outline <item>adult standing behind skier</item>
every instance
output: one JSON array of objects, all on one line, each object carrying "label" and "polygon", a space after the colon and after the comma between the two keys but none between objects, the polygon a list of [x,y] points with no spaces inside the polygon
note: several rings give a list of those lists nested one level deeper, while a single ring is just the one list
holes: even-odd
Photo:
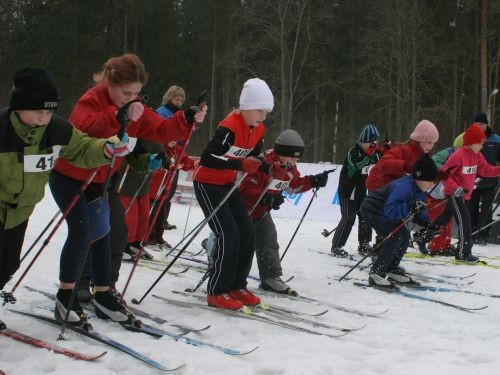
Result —
[{"label": "adult standing behind skier", "polygon": [[[64,317],[67,309],[71,309],[69,322],[80,322],[81,308],[77,300],[70,308],[69,303],[71,292],[74,287],[81,258],[88,245],[89,237],[91,242],[92,275],[95,288],[94,301],[97,315],[121,322],[129,320],[131,315],[110,290],[110,281],[111,266],[109,224],[109,211],[107,207],[107,195],[103,193],[103,185],[109,173],[109,168],[100,168],[91,186],[87,188],[85,195],[79,199],[66,219],[68,226],[68,236],[62,251],[60,265],[60,288],[57,294],[56,307],[56,315]],[[117,112],[120,107],[137,98],[147,80],[147,74],[140,58],[132,54],[126,54],[121,56],[111,58],[105,62],[100,72],[94,75],[95,86],[88,90],[77,102],[70,116],[71,121],[75,127],[97,137],[107,137],[117,134],[120,125],[117,119]],[[138,101],[129,105],[126,115],[128,121],[126,131],[130,137],[136,137],[161,144],[184,139],[194,121],[199,123],[203,121],[207,109],[196,113],[192,110],[180,111],[170,119],[165,120]],[[55,199],[61,210],[65,209],[77,190],[93,171],[88,169],[77,168],[61,157],[58,161],[49,181]],[[100,218],[96,218],[95,210],[98,203],[103,205]],[[115,173],[123,161],[119,157],[111,174]],[[95,231],[90,239],[90,230],[95,227]]]},{"label": "adult standing behind skier", "polygon": [[261,281],[260,285],[262,289],[278,293],[295,295],[298,293],[281,280],[282,272],[276,228],[270,213],[270,209],[277,210],[284,201],[284,197],[280,194],[284,191],[295,194],[326,186],[329,174],[323,173],[301,177],[296,165],[304,150],[304,142],[299,134],[295,130],[287,129],[279,134],[275,141],[274,147],[265,153],[265,162],[273,167],[273,177],[261,170],[246,177],[240,187],[247,211],[252,210],[261,194],[265,192],[258,204],[250,214],[254,224],[256,239],[256,256]]},{"label": "adult standing behind skier", "polygon": [[[266,82],[257,78],[247,80],[240,95],[239,110],[232,111],[219,125],[214,136],[202,153],[199,167],[194,171],[193,183],[196,196],[206,218],[222,200],[234,185],[239,170],[253,175],[262,165],[262,161],[255,157],[261,153],[265,128],[263,121],[274,106],[273,95]],[[208,294],[207,301],[209,305],[229,309],[238,309],[245,305],[257,305],[261,300],[246,289],[248,275],[251,268],[255,243],[255,236],[252,223],[239,190],[235,190],[209,222],[210,227],[216,236],[216,250],[213,255],[213,267],[209,268]]]},{"label": "adult standing behind skier", "polygon": [[[29,218],[38,202],[43,198],[46,184],[51,170],[58,155],[64,157],[74,165],[88,168],[109,164],[113,152],[128,153],[125,143],[115,147],[108,143],[108,139],[91,139],[55,113],[59,102],[59,94],[56,86],[48,72],[42,68],[28,67],[15,72],[9,106],[0,110],[0,289],[2,289],[20,265],[20,255]],[[57,146],[63,146],[57,153]]]}]

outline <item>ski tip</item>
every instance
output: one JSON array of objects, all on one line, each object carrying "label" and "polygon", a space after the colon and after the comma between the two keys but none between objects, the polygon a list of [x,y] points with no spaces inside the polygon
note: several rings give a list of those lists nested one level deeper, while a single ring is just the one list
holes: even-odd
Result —
[{"label": "ski tip", "polygon": [[259,350],[259,346],[257,346],[247,351],[241,352],[236,355],[244,355],[249,354],[257,350],[258,348]]}]

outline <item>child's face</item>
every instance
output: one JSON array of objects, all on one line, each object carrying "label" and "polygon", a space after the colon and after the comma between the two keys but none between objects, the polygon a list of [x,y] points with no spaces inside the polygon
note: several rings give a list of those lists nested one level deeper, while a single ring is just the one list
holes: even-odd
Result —
[{"label": "child's face", "polygon": [[118,85],[110,84],[108,85],[108,89],[109,95],[112,101],[117,107],[121,107],[132,100],[136,99],[142,89],[142,84],[139,82],[126,82]]},{"label": "child's face", "polygon": [[265,120],[269,111],[266,109],[256,109],[254,110],[241,110],[241,113],[245,122],[248,126],[255,126]]},{"label": "child's face", "polygon": [[420,147],[421,147],[424,152],[424,153],[428,154],[433,148],[435,143],[433,142],[419,142]]},{"label": "child's face", "polygon": [[483,144],[481,143],[477,143],[470,145],[470,149],[475,153],[479,153],[483,147]]},{"label": "child's face", "polygon": [[299,158],[287,156],[284,156],[278,155],[281,163],[286,165],[289,166],[294,166],[298,162]]},{"label": "child's face", "polygon": [[30,127],[34,127],[47,125],[50,122],[53,112],[52,110],[16,110],[16,114],[17,113],[21,122]]},{"label": "child's face", "polygon": [[359,143],[363,150],[365,150],[373,145],[376,146],[376,143],[366,142],[359,142]]},{"label": "child's face", "polygon": [[414,180],[421,191],[426,192],[430,190],[434,185],[434,181],[428,181],[418,180]]},{"label": "child's face", "polygon": [[178,108],[181,108],[185,100],[186,99],[182,96],[178,95],[179,96],[176,96],[170,100],[171,104],[172,104]]}]

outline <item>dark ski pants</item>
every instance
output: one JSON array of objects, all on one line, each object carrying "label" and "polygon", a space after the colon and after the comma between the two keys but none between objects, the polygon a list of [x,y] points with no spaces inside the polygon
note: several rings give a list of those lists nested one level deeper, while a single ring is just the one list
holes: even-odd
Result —
[{"label": "dark ski pants", "polygon": [[[251,269],[255,244],[254,226],[248,214],[239,190],[236,189],[208,223],[210,227],[216,236],[216,249],[213,255],[213,265],[209,270],[209,279],[207,291],[209,295],[217,295],[246,287],[248,275]],[[233,185],[227,185],[221,186],[217,185],[200,183],[195,181],[193,185],[196,197],[204,213],[205,217],[209,216],[226,195]]]},{"label": "dark ski pants", "polygon": [[255,230],[256,245],[255,249],[260,278],[262,280],[275,277],[282,276],[282,271],[279,252],[279,245],[277,239],[277,233],[276,228],[270,213],[268,213],[261,218],[254,220]]},{"label": "dark ski pants", "polygon": [[28,223],[28,219],[14,227],[9,229],[5,229],[4,224],[0,222],[0,290],[2,290],[5,285],[19,268],[20,264],[20,256]]},{"label": "dark ski pants", "polygon": [[[90,230],[94,227],[93,222],[96,216],[89,215],[88,207],[88,203],[97,200],[102,194],[102,184],[92,184],[87,187],[84,193],[77,201],[73,208],[67,216],[66,221],[68,228],[68,236],[62,250],[60,261],[60,281],[67,283],[71,283],[75,282],[78,276],[78,272],[81,262],[86,260],[82,258],[88,246]],[[109,286],[110,282],[111,260],[109,231],[90,244],[92,278],[96,286]],[[56,171],[52,171],[49,178],[49,185],[55,200],[63,213],[83,183],[61,174]]]},{"label": "dark ski pants", "polygon": [[463,198],[452,197],[448,198],[444,211],[433,223],[434,224],[440,226],[444,226],[454,217],[457,225],[459,241],[457,245],[458,254],[461,259],[465,259],[471,252],[473,244],[472,239],[472,231],[470,215]]},{"label": "dark ski pants", "polygon": [[[467,203],[468,209],[470,213],[472,230],[474,232],[478,230],[482,227],[492,222],[492,206],[494,202],[495,194],[495,188],[487,188],[483,189],[475,189],[472,194],[470,199]],[[477,238],[481,238],[487,240],[489,236],[490,227],[484,229],[474,236]]]},{"label": "dark ski pants", "polygon": [[371,242],[372,232],[371,226],[364,220],[360,211],[360,207],[363,199],[354,200],[342,198],[340,199],[341,219],[333,236],[332,243],[332,248],[336,247],[336,248],[344,246],[350,234],[357,215],[358,217],[358,239],[359,243],[367,243]]},{"label": "dark ski pants", "polygon": [[[111,283],[110,285],[114,287],[119,278],[119,274],[122,261],[122,256],[127,244],[128,230],[125,220],[125,209],[121,201],[121,196],[117,193],[115,188],[111,188],[108,195],[110,210],[110,233],[111,255]],[[90,251],[87,258],[78,288],[88,289],[91,283],[92,278],[91,273],[92,255]]]},{"label": "dark ski pants", "polygon": [[[371,272],[376,273],[384,278],[388,272],[389,273],[397,269],[408,247],[410,238],[410,233],[406,226],[402,226],[398,231],[394,233],[391,237],[383,242],[379,249],[377,257],[371,268]],[[378,236],[385,238],[391,231],[395,229],[395,224],[391,224],[381,223],[378,217],[378,215],[367,211],[362,208],[362,214],[370,223],[375,230]]]}]

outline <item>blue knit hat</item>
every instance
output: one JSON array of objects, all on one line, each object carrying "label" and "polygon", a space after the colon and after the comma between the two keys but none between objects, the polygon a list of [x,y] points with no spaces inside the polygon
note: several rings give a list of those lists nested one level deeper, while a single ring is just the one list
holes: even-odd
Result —
[{"label": "blue knit hat", "polygon": [[360,142],[369,143],[378,141],[380,135],[378,130],[375,126],[371,124],[367,124],[363,129],[360,134],[358,140]]}]

